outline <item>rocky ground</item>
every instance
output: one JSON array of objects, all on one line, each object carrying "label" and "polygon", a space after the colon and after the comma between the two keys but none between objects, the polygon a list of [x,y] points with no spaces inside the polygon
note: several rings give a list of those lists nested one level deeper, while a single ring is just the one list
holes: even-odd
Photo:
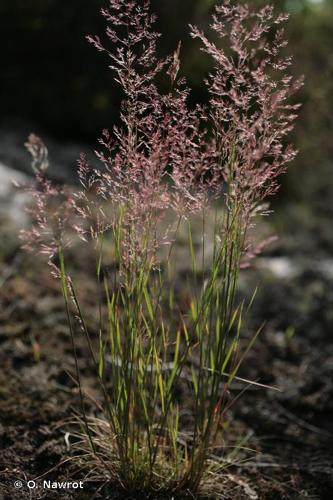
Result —
[{"label": "rocky ground", "polygon": [[[233,436],[242,436],[245,447],[253,451],[242,453],[221,479],[225,484],[225,499],[331,499],[333,494],[333,339],[333,239],[329,199],[325,205],[321,199],[319,208],[314,210],[301,203],[284,205],[277,209],[282,215],[271,220],[281,239],[244,275],[241,284],[241,294],[259,284],[259,292],[248,325],[249,333],[264,321],[266,325],[242,369],[241,377],[278,387],[279,391],[250,386],[232,408],[229,417]],[[20,166],[13,148],[12,161],[0,157],[0,266],[0,499],[50,498],[120,498],[120,494],[102,488],[102,484],[85,483],[83,490],[27,490],[26,481],[35,479],[38,486],[44,478],[59,481],[73,478],[73,470],[66,460],[72,456],[71,437],[65,424],[78,402],[77,388],[68,374],[73,372],[73,361],[63,308],[57,285],[38,259],[22,254],[17,236],[18,229],[27,222],[22,207],[25,198],[13,189],[10,179],[24,181],[24,175],[11,167]],[[83,383],[93,391],[93,381],[87,368]],[[84,348],[79,351],[79,362],[84,363]],[[88,280],[86,288],[87,298],[93,289]],[[236,394],[243,392],[244,386],[234,387]],[[74,479],[82,479],[82,473],[76,471]],[[22,487],[15,487],[15,481],[22,481]]]}]

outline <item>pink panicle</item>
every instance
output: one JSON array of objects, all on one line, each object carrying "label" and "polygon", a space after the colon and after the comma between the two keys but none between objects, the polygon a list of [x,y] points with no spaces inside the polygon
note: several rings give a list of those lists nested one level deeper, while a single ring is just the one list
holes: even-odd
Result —
[{"label": "pink panicle", "polygon": [[[104,131],[99,143],[103,148],[95,153],[104,166],[104,171],[87,173],[81,166],[81,179],[90,175],[100,197],[122,211],[123,222],[128,231],[124,235],[123,260],[130,260],[140,253],[140,246],[147,245],[147,237],[152,251],[161,243],[156,239],[156,225],[168,208],[173,208],[182,216],[200,209],[208,200],[209,183],[206,179],[214,161],[214,153],[211,147],[206,147],[206,134],[200,131],[200,113],[196,110],[189,111],[187,101],[189,92],[182,81],[177,81],[180,64],[180,43],[173,56],[159,60],[156,55],[156,44],[160,35],[153,30],[155,17],[150,14],[149,3],[123,0],[109,0],[109,7],[101,11],[108,24],[106,33],[112,48],[105,48],[99,37],[88,37],[89,41],[99,50],[107,53],[111,60],[111,67],[116,75],[116,80],[122,89],[124,97],[121,109],[121,124],[111,132]],[[156,86],[155,77],[162,72],[168,73],[171,81],[171,88],[168,94],[161,95]],[[170,190],[170,178],[173,184]]]},{"label": "pink panicle", "polygon": [[295,157],[296,151],[292,146],[285,143],[285,138],[293,128],[299,105],[289,105],[289,99],[302,85],[303,79],[293,79],[288,72],[291,60],[280,53],[287,43],[281,25],[289,16],[281,15],[275,17],[273,7],[267,6],[257,12],[252,12],[247,5],[234,1],[226,1],[221,5],[216,7],[211,27],[217,34],[220,40],[218,44],[212,42],[196,27],[191,27],[191,37],[200,39],[204,51],[213,58],[215,68],[207,82],[210,98],[210,118],[212,122],[221,177],[227,185],[227,205],[236,207],[243,212],[243,232],[248,227],[250,219],[257,206],[266,198],[276,193],[279,187],[278,178],[286,169],[287,164]]},{"label": "pink panicle", "polygon": [[67,186],[59,187],[54,185],[50,180],[46,178],[45,173],[48,167],[48,155],[47,148],[39,137],[31,134],[27,140],[26,147],[32,156],[32,166],[35,173],[35,183],[25,189],[30,194],[31,202],[26,210],[30,215],[32,219],[32,225],[29,229],[21,230],[21,238],[27,251],[41,254],[47,256],[52,267],[56,266],[52,262],[59,250],[59,245],[65,246],[69,244],[67,230],[73,213],[74,203],[74,199],[71,191]]},{"label": "pink panicle", "polygon": [[[256,215],[264,213],[261,203],[279,189],[278,179],[296,154],[293,146],[286,143],[286,137],[293,128],[299,105],[290,105],[290,99],[302,83],[302,79],[295,79],[287,72],[292,60],[282,55],[286,42],[282,25],[287,15],[276,16],[271,5],[253,13],[246,4],[227,0],[215,8],[211,27],[219,38],[215,44],[196,27],[191,27],[191,36],[202,41],[203,49],[214,61],[214,68],[207,81],[210,100],[207,109],[199,106],[192,109],[188,106],[189,90],[183,80],[179,79],[181,48],[180,43],[171,57],[157,58],[156,47],[160,34],[154,30],[155,17],[151,15],[149,1],[123,0],[109,0],[102,13],[106,21],[106,44],[97,36],[86,37],[98,50],[106,53],[118,84],[123,94],[119,125],[111,131],[103,130],[96,155],[101,164],[100,168],[91,167],[83,154],[78,163],[78,175],[82,188],[73,195],[69,188],[57,188],[44,176],[48,166],[47,150],[39,138],[31,134],[26,146],[31,154],[37,183],[31,188],[33,202],[30,212],[34,220],[32,228],[23,234],[27,249],[37,248],[51,259],[56,255],[60,243],[68,244],[67,227],[85,240],[89,237],[96,238],[107,230],[117,231],[121,225],[120,257],[126,270],[143,261],[152,262],[160,245],[168,243],[169,233],[160,236],[157,225],[170,208],[181,218],[206,209],[214,197],[223,196],[229,221],[237,227],[223,229],[225,239],[238,234],[240,252],[248,263],[258,251],[246,238]],[[162,74],[169,76],[170,89],[162,94],[158,89],[155,78]]]},{"label": "pink panicle", "polygon": [[34,134],[30,134],[26,143],[25,144],[26,149],[28,150],[32,157],[32,167],[35,173],[45,173],[49,166],[48,153],[47,149],[40,138]]}]

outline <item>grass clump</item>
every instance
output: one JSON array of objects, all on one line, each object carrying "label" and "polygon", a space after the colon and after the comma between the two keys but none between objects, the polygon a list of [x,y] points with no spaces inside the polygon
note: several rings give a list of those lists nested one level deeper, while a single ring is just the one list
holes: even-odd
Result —
[{"label": "grass clump", "polygon": [[[283,141],[293,126],[297,107],[289,104],[288,99],[302,83],[288,75],[289,60],[279,54],[285,43],[281,26],[287,17],[275,15],[270,6],[253,13],[246,5],[227,1],[215,8],[212,26],[220,41],[217,45],[196,27],[191,27],[191,36],[201,41],[203,49],[214,61],[214,69],[207,82],[210,99],[208,106],[189,108],[187,83],[179,76],[181,45],[172,56],[161,60],[156,57],[156,46],[159,36],[154,30],[154,17],[150,14],[148,2],[109,0],[109,7],[102,12],[108,24],[106,33],[112,48],[106,48],[99,37],[87,37],[94,46],[109,57],[116,81],[122,88],[124,97],[119,124],[112,132],[104,131],[96,154],[101,163],[101,168],[91,167],[83,155],[79,161],[78,175],[82,186],[79,191],[53,185],[46,175],[48,165],[47,150],[39,138],[30,136],[27,146],[33,157],[36,183],[31,190],[35,202],[30,207],[35,224],[23,234],[26,248],[46,254],[54,274],[60,281],[70,329],[81,401],[81,439],[78,447],[91,469],[90,473],[104,478],[129,493],[197,494],[208,471],[221,470],[221,463],[211,459],[211,451],[220,445],[222,457],[225,413],[231,404],[230,387],[249,348],[241,356],[239,346],[243,315],[251,305],[235,300],[240,272],[267,242],[253,243],[251,230],[258,216],[268,212],[263,200],[278,191],[278,178],[296,152]],[[73,273],[68,265],[67,248],[76,236],[89,245],[95,256],[96,300],[96,327],[92,330],[87,320]],[[86,340],[102,398],[96,403],[97,418],[87,415],[77,354],[77,323]],[[177,243],[181,234],[186,235],[186,256],[189,266],[186,304],[180,304],[177,294]],[[157,84],[161,76],[169,78],[169,90],[161,94]],[[192,397],[184,399],[181,393],[185,384]],[[104,264],[112,255],[113,266]]]}]

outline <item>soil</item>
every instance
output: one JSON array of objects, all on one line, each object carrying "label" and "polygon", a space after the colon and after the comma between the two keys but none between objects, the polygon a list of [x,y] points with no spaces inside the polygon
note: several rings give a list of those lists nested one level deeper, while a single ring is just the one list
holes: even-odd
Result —
[{"label": "soil", "polygon": [[[280,277],[259,265],[245,274],[242,289],[249,289],[259,281],[260,287],[248,325],[249,333],[265,320],[266,324],[247,359],[239,376],[275,387],[280,391],[253,385],[235,384],[234,393],[238,398],[228,415],[233,435],[243,439],[244,451],[220,478],[225,486],[225,499],[333,499],[333,379],[333,343],[331,334],[333,323],[333,282],[331,274],[318,271],[310,257],[297,259],[297,273]],[[40,487],[43,480],[58,481],[83,480],[83,472],[75,471],[71,465],[73,438],[65,421],[71,418],[79,401],[77,388],[70,375],[74,373],[71,345],[57,282],[49,276],[49,271],[38,259],[25,256],[19,249],[15,235],[10,239],[6,228],[6,241],[2,244],[0,262],[0,449],[0,500],[70,498],[80,499],[101,498],[111,499],[122,498],[119,492],[104,488],[102,483],[84,482],[84,489],[29,489],[26,485],[28,480],[35,480]],[[94,387],[89,367],[85,367],[84,348],[78,347],[79,362],[84,372],[83,384],[93,393]],[[288,254],[288,237],[278,244],[279,252]],[[84,294],[88,302],[94,288],[88,282]],[[269,262],[277,257],[272,249]]]}]

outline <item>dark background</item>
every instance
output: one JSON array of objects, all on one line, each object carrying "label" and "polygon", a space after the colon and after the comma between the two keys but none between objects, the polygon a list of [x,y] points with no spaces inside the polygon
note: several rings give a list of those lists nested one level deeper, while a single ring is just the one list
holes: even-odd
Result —
[{"label": "dark background", "polygon": [[[104,34],[104,21],[99,12],[100,7],[105,4],[105,0],[65,0],[2,0],[0,4],[0,44],[1,50],[0,123],[4,125],[15,120],[29,121],[61,139],[92,140],[103,127],[110,126],[116,114],[119,100],[118,90],[107,67],[108,62],[105,56],[97,53],[85,40],[85,34]],[[333,4],[332,0],[275,0],[278,9],[290,11],[292,15],[288,24],[289,50],[295,57],[294,72],[306,74],[306,85],[300,97],[304,105],[300,122],[298,126],[297,140],[302,152],[298,161],[306,164],[330,161],[332,156],[331,135],[333,127],[332,107],[333,95]],[[152,0],[153,9],[159,16],[158,28],[163,34],[160,44],[161,53],[166,53],[175,49],[179,40],[183,41],[182,70],[194,90],[195,97],[201,97],[202,77],[207,73],[207,61],[196,49],[188,35],[187,24],[193,22],[204,28],[208,26],[213,0]],[[258,0],[254,0],[254,4],[262,4]]]},{"label": "dark background", "polygon": [[[119,91],[107,66],[109,62],[106,56],[98,52],[84,40],[86,34],[103,34],[105,26],[99,11],[107,0],[66,0],[1,0],[0,7],[1,79],[0,84],[0,133],[16,130],[18,150],[25,135],[31,130],[57,140],[63,145],[74,142],[93,147],[102,129],[111,127],[117,117],[120,98]],[[291,17],[287,29],[290,42],[288,52],[294,55],[294,75],[304,74],[307,82],[298,97],[303,104],[300,118],[293,136],[300,153],[283,182],[280,198],[288,202],[302,203],[301,218],[310,221],[312,213],[321,214],[326,221],[332,217],[333,164],[333,0],[275,0],[276,9],[290,11]],[[178,41],[182,39],[182,71],[193,90],[192,101],[206,100],[202,81],[208,70],[208,61],[188,35],[188,22],[195,23],[207,30],[214,0],[152,0],[152,8],[158,15],[158,30],[164,34],[159,43],[161,54],[169,53],[176,48]],[[331,246],[331,237],[325,225],[325,233],[321,246]],[[7,155],[11,164],[15,163],[15,155]],[[266,3],[259,0],[252,0],[255,5]],[[300,223],[292,220],[292,225]],[[2,161],[7,159],[3,153]]]}]

